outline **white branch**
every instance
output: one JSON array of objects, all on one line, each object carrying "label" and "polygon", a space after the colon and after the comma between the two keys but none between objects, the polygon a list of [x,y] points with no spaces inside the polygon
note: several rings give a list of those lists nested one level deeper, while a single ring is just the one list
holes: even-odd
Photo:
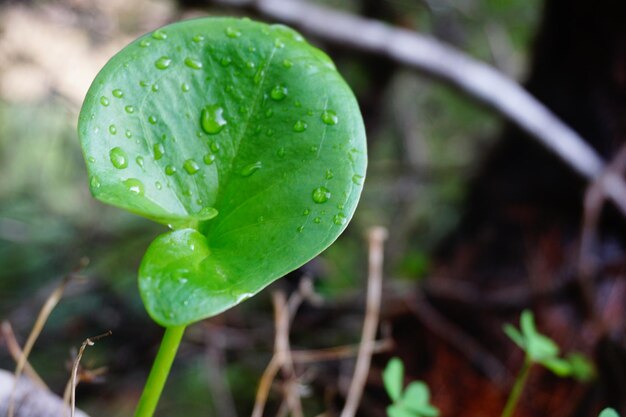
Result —
[{"label": "white branch", "polygon": [[419,70],[455,86],[469,95],[491,107],[514,123],[556,154],[582,176],[588,179],[594,179],[604,170],[604,161],[576,132],[561,121],[541,103],[518,84],[495,69],[435,39],[410,31],[394,27],[375,20],[367,19],[321,7],[299,0],[213,0],[219,4],[233,6],[251,6],[268,17],[297,27],[321,39],[350,46],[357,49],[384,56],[394,61]]}]

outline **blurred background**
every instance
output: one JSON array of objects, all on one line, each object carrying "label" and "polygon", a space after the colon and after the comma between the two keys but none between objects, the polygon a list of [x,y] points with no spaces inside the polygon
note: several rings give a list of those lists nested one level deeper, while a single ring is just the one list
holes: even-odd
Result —
[{"label": "blurred background", "polygon": [[[555,339],[565,351],[581,351],[597,363],[596,380],[585,385],[535,369],[517,416],[595,416],[602,406],[626,407],[624,220],[610,205],[603,212],[591,253],[593,286],[588,292],[579,289],[581,229],[585,183],[558,160],[494,113],[454,90],[394,61],[302,32],[309,40],[328,52],[360,101],[368,133],[369,169],[360,207],[345,234],[318,258],[275,285],[289,292],[303,275],[311,276],[322,304],[305,303],[294,320],[291,347],[311,349],[358,343],[362,324],[367,266],[365,231],[374,224],[388,227],[381,335],[393,341],[393,349],[375,356],[359,416],[383,416],[388,402],[379,373],[392,355],[401,356],[407,368],[407,379],[423,379],[430,385],[434,403],[445,416],[498,416],[524,356],[502,333],[502,323],[515,322],[524,307],[536,311],[540,329]],[[202,0],[3,0],[0,7],[0,319],[9,321],[22,345],[43,302],[65,276],[89,259],[51,316],[31,356],[31,362],[54,391],[61,394],[69,376],[73,350],[86,338],[112,329],[113,334],[87,350],[82,363],[85,369],[107,368],[77,389],[78,406],[94,416],[131,416],[162,334],[144,311],[136,286],[136,270],[147,245],[164,229],[159,225],[92,200],[76,131],[77,116],[85,94],[96,73],[114,53],[141,34],[176,20],[205,15],[235,15],[276,22],[249,4],[245,7]],[[494,67],[522,84],[589,141],[608,161],[618,152],[626,134],[626,11],[622,1],[547,0],[307,0],[327,8],[382,21],[437,38]],[[250,415],[259,378],[272,354],[274,324],[269,290],[230,311],[189,328],[156,415],[213,416],[232,417]],[[299,365],[305,416],[340,411],[354,365],[352,358]],[[280,409],[281,393],[272,391],[265,415],[276,415]],[[0,369],[13,369],[14,363],[0,337]]]}]

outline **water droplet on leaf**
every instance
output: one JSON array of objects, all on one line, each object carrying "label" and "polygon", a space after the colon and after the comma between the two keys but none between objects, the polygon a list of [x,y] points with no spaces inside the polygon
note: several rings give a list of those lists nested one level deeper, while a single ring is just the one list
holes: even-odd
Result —
[{"label": "water droplet on leaf", "polygon": [[156,160],[160,160],[163,156],[165,154],[165,150],[163,144],[158,143],[153,145],[153,149],[154,159]]},{"label": "water droplet on leaf", "polygon": [[270,96],[273,100],[277,101],[281,101],[282,100],[287,96],[288,90],[285,86],[281,85],[277,85],[270,91]]},{"label": "water droplet on leaf", "polygon": [[175,167],[171,165],[168,165],[165,167],[165,171],[166,175],[171,176],[175,174],[177,170],[176,169]]},{"label": "water droplet on leaf", "polygon": [[200,166],[193,159],[189,159],[184,162],[183,167],[185,170],[189,175],[193,175],[197,173],[200,169]]},{"label": "water droplet on leaf", "polygon": [[171,63],[172,63],[172,59],[166,56],[161,57],[155,61],[155,66],[157,69],[164,70],[170,67]]},{"label": "water droplet on leaf", "polygon": [[298,120],[293,126],[293,130],[296,132],[300,133],[305,131],[306,130],[308,126],[307,123],[301,120]]},{"label": "water droplet on leaf", "polygon": [[223,116],[223,108],[216,104],[214,105],[208,105],[203,108],[201,112],[201,126],[204,131],[209,134],[216,134],[220,132],[227,123]]},{"label": "water droplet on leaf", "polygon": [[104,107],[109,106],[110,102],[108,98],[104,96],[103,95],[100,99],[100,101],[101,105],[106,106]]},{"label": "water droplet on leaf", "polygon": [[163,40],[167,39],[167,33],[161,30],[155,30],[151,35],[153,39],[159,40]]},{"label": "water droplet on leaf", "polygon": [[246,177],[250,176],[255,172],[262,168],[262,164],[261,160],[256,162],[252,163],[244,167],[240,170],[240,175]]},{"label": "water droplet on leaf", "polygon": [[332,110],[326,110],[322,112],[321,116],[321,120],[327,125],[336,125],[338,122],[338,117],[336,113]]},{"label": "water droplet on leaf", "polygon": [[312,194],[312,198],[315,203],[320,204],[327,202],[330,199],[331,195],[330,191],[326,188],[322,186],[317,188],[313,190]]},{"label": "water droplet on leaf", "polygon": [[116,135],[117,131],[117,129],[115,125],[113,124],[109,126],[109,129],[108,129],[111,135]]},{"label": "water droplet on leaf", "polygon": [[112,92],[113,96],[117,98],[122,98],[123,96],[124,95],[122,90],[120,89],[114,89]]},{"label": "water droplet on leaf", "polygon": [[111,162],[115,168],[120,169],[125,169],[128,165],[128,158],[126,153],[121,147],[116,147],[111,150],[109,154]]},{"label": "water droplet on leaf", "polygon": [[193,58],[188,57],[184,60],[184,64],[188,67],[192,69],[198,70],[202,68],[203,66],[202,62],[198,60]]}]

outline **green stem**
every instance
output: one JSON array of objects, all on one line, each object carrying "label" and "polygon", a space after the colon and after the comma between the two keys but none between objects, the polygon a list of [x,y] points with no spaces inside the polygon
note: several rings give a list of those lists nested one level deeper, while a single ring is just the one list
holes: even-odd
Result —
[{"label": "green stem", "polygon": [[516,378],[515,382],[507,400],[505,407],[500,417],[511,417],[516,407],[520,397],[522,393],[532,365],[532,363],[527,357],[523,366]]},{"label": "green stem", "polygon": [[157,405],[162,391],[168,376],[186,326],[167,327],[160,347],[147,380],[143,391],[135,412],[135,417],[152,417]]}]

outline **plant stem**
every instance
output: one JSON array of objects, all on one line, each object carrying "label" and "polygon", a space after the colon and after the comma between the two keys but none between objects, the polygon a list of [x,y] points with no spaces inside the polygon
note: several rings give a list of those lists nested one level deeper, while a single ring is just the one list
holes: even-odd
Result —
[{"label": "plant stem", "polygon": [[503,411],[500,417],[511,417],[514,412],[520,397],[522,393],[532,365],[532,362],[527,358],[526,358],[523,366],[516,378],[515,382],[512,388]]},{"label": "plant stem", "polygon": [[143,391],[135,412],[135,417],[152,417],[157,405],[162,391],[168,376],[186,326],[167,327],[160,347],[147,380]]}]

